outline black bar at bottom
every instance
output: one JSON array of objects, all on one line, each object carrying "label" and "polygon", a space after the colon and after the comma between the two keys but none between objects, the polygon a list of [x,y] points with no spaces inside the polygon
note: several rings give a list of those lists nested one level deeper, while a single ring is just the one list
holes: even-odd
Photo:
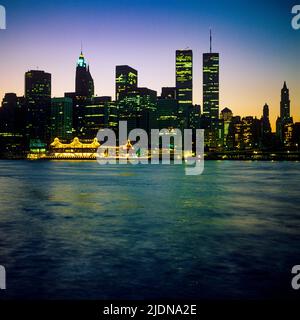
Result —
[{"label": "black bar at bottom", "polygon": [[173,319],[175,318],[193,320],[191,319],[212,319],[216,318],[243,319],[270,319],[272,316],[287,319],[291,318],[293,314],[297,314],[297,308],[299,300],[295,301],[207,301],[120,301],[0,301],[0,319],[35,319],[57,319],[61,320],[66,319],[82,319],[86,320],[103,319]]}]

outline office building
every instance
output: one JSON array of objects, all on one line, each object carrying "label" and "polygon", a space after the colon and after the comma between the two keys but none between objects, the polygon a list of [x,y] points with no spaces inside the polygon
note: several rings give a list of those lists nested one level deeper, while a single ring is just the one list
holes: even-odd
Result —
[{"label": "office building", "polygon": [[116,91],[116,101],[118,101],[123,98],[126,94],[127,92],[135,90],[138,86],[138,71],[131,67],[127,65],[119,65],[121,66],[116,66],[116,77],[115,81]]},{"label": "office building", "polygon": [[63,141],[69,140],[72,138],[73,110],[73,102],[71,98],[65,98],[53,98],[51,106],[51,140],[58,138]]},{"label": "office building", "polygon": [[26,127],[29,140],[38,140],[42,143],[46,143],[49,142],[50,134],[50,126],[51,104],[51,74],[43,71],[37,70],[32,70],[25,73],[25,96],[27,103],[27,123]]}]

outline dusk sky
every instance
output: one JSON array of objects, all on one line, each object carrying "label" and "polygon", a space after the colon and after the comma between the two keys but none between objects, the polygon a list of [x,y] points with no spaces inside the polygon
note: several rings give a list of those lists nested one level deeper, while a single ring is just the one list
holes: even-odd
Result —
[{"label": "dusk sky", "polygon": [[220,108],[229,107],[235,115],[252,115],[260,117],[264,103],[268,103],[270,107],[272,126],[274,131],[274,121],[279,114],[280,92],[284,81],[287,81],[291,96],[291,112],[295,121],[300,121],[300,30],[296,31],[291,28],[292,8],[298,1],[283,0],[279,1],[233,1],[217,0],[213,1],[191,0],[136,0],[84,1],[56,0],[42,1],[0,0],[0,4],[6,6],[7,16],[7,30],[0,30],[0,47],[1,51],[0,70],[0,100],[6,92],[15,92],[19,95],[24,95],[24,72],[37,68],[52,73],[52,96],[63,96],[65,92],[74,91],[75,69],[82,41],[84,54],[90,65],[92,75],[95,81],[95,91],[97,95],[114,95],[114,78],[116,65],[127,64],[137,69],[139,73],[139,85],[157,90],[159,95],[162,86],[175,86],[175,50],[189,47],[194,53],[194,103],[202,104],[202,53],[209,51],[209,28],[213,29],[213,51],[220,52]]}]

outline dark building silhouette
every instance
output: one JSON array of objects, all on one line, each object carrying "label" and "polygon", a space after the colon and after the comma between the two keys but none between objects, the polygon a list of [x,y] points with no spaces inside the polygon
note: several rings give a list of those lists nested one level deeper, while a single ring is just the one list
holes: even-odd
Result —
[{"label": "dark building silhouette", "polygon": [[269,107],[266,103],[263,108],[263,115],[261,119],[261,147],[264,148],[271,148],[272,144],[272,132],[269,117]]},{"label": "dark building silhouette", "polygon": [[73,102],[71,98],[64,97],[66,98],[53,98],[51,106],[51,141],[58,137],[62,141],[69,141],[72,137],[72,133],[73,111]]},{"label": "dark building silhouette", "polygon": [[45,143],[49,142],[50,134],[50,126],[51,104],[51,74],[43,71],[37,70],[32,70],[25,73],[25,96],[27,103],[27,135],[30,140],[38,140],[42,143],[45,142]]},{"label": "dark building silhouette", "polygon": [[90,72],[90,68],[81,50],[81,53],[78,59],[76,68],[75,87],[75,92],[71,92],[65,93],[65,97],[72,99],[73,103],[73,136],[83,138],[85,125],[85,106],[86,106],[92,103],[92,99],[94,95],[94,82]]},{"label": "dark building silhouette", "polygon": [[214,148],[218,147],[220,141],[220,137],[219,110],[219,53],[212,53],[212,38],[210,34],[210,53],[203,53],[203,114],[206,119],[205,142],[206,146]]},{"label": "dark building silhouette", "polygon": [[276,122],[276,135],[280,144],[283,144],[283,131],[281,119],[280,117],[277,117]]},{"label": "dark building silhouette", "polygon": [[251,116],[248,116],[241,119],[238,115],[237,117],[233,117],[229,126],[227,139],[226,140],[226,145],[227,149],[232,150],[236,149],[237,150],[249,150],[258,149],[260,144],[261,136],[261,121],[258,119]]},{"label": "dark building silhouette", "polygon": [[232,111],[228,108],[224,108],[221,112],[220,115],[220,119],[223,123],[222,138],[222,143],[225,148],[227,147],[227,138],[229,133],[229,129],[233,116],[233,115]]},{"label": "dark building silhouette", "polygon": [[284,141],[285,145],[289,150],[291,146],[292,148],[294,144],[293,142],[294,132],[295,127],[293,122],[289,123],[290,124],[285,125],[284,130]]},{"label": "dark building silhouette", "polygon": [[69,98],[72,99],[73,102],[76,98],[76,93],[74,92],[66,92],[64,95],[65,98]]},{"label": "dark building silhouette", "polygon": [[236,129],[236,127],[241,121],[241,117],[239,116],[233,116],[229,124],[228,130],[228,134],[226,140],[226,149],[230,150],[234,150],[235,148]]},{"label": "dark building silhouette", "polygon": [[125,114],[132,111],[139,111],[145,109],[156,108],[157,94],[157,92],[153,90],[146,88],[137,88],[131,91],[128,91],[121,101],[119,103],[120,114]]},{"label": "dark building silhouette", "polygon": [[300,122],[296,122],[294,125],[293,136],[293,144],[294,144],[297,151],[299,151],[300,149]]},{"label": "dark building silhouette", "polygon": [[159,98],[164,99],[173,99],[173,100],[177,99],[176,88],[177,87],[163,87],[161,93],[161,97]]},{"label": "dark building silhouette", "polygon": [[99,130],[100,129],[108,128],[117,131],[118,123],[118,108],[115,102],[108,96],[101,97],[94,97],[92,103],[86,106],[85,107],[85,126],[83,131],[83,135],[84,139],[88,140],[92,140],[96,137]]},{"label": "dark building silhouette", "polygon": [[26,117],[26,105],[24,97],[19,97],[14,93],[6,93],[3,99],[2,104],[2,108],[0,109],[1,113],[1,120],[2,120],[0,124],[2,133],[6,132],[7,133],[17,134],[21,134],[25,136],[26,120],[25,115]]},{"label": "dark building silhouette", "polygon": [[[193,55],[192,50],[176,50],[176,87],[163,87],[159,98],[156,91],[146,88],[138,87],[138,71],[127,65],[116,66],[116,102],[109,96],[94,97],[94,82],[82,51],[77,61],[76,70],[75,91],[66,93],[64,98],[51,98],[51,74],[38,70],[32,70],[25,73],[25,97],[19,97],[14,93],[7,93],[4,98],[0,110],[0,157],[13,157],[20,155],[26,156],[28,151],[32,159],[37,158],[36,153],[44,154],[50,141],[57,137],[61,141],[66,141],[77,138],[87,145],[95,138],[99,129],[109,128],[118,133],[119,121],[127,121],[128,131],[138,128],[144,129],[150,134],[151,129],[169,129],[170,133],[175,128],[183,129],[188,128],[192,129],[194,138],[195,129],[201,128],[205,130],[205,146],[207,151],[240,150],[255,154],[258,149],[267,151],[290,150],[300,150],[300,123],[294,123],[290,113],[291,102],[288,88],[285,81],[281,90],[280,113],[276,123],[276,135],[272,133],[269,117],[269,106],[265,103],[262,117],[258,119],[251,116],[245,117],[234,116],[229,108],[224,108],[219,115],[219,53],[212,52],[212,38],[210,34],[210,52],[203,54],[203,111],[201,115],[201,105],[193,105]],[[127,141],[118,141],[122,144]]]},{"label": "dark building silhouette", "polygon": [[138,71],[131,67],[127,65],[119,65],[121,66],[116,66],[116,80],[115,78],[116,84],[115,82],[116,88],[116,101],[118,101],[123,98],[126,94],[127,92],[132,91],[138,87]]},{"label": "dark building silhouette", "polygon": [[230,109],[226,107],[226,108],[223,109],[220,114],[220,118],[224,120],[225,121],[231,121],[232,117],[233,117],[233,113]]},{"label": "dark building silhouette", "polygon": [[119,112],[119,120],[128,121],[128,131],[132,130],[136,128],[140,128],[145,130],[149,133],[151,128],[156,128],[157,95],[156,91],[146,88],[137,88],[132,91],[128,91],[124,97],[118,102]]},{"label": "dark building silhouette", "polygon": [[89,69],[89,65],[88,65],[82,52],[81,53],[78,60],[76,70],[76,79],[75,92],[77,97],[92,98],[94,95],[94,82]]},{"label": "dark building silhouette", "polygon": [[188,114],[188,128],[191,129],[200,129],[201,125],[201,106],[199,105],[193,105],[189,107]]},{"label": "dark building silhouette", "polygon": [[291,144],[291,134],[290,132],[292,127],[293,121],[292,117],[290,115],[290,103],[289,90],[287,87],[287,85],[285,81],[283,87],[281,90],[280,114],[280,117],[277,119],[276,124],[276,132],[277,136],[283,145],[288,146]]},{"label": "dark building silhouette", "polygon": [[280,116],[283,122],[285,123],[289,123],[291,119],[290,114],[290,105],[289,90],[287,87],[286,83],[285,81],[282,89],[281,92],[280,112]]},{"label": "dark building silhouette", "polygon": [[14,93],[7,93],[4,97],[2,103],[2,107],[0,107],[0,156],[5,155],[9,157],[17,154],[21,154],[25,152],[27,143],[26,138],[26,102],[24,97],[19,97]]},{"label": "dark building silhouette", "polygon": [[103,115],[103,117],[100,121],[100,128],[108,128],[117,131],[118,125],[118,116],[119,118],[118,106],[116,102],[112,101],[111,97],[107,97],[103,96],[105,97],[99,97],[103,99],[99,101],[99,105],[101,106],[101,115]]},{"label": "dark building silhouette", "polygon": [[178,107],[178,101],[176,98],[176,88],[174,87],[163,87],[162,90],[161,95],[162,96],[158,97],[157,104],[157,119],[158,129],[169,129],[178,128],[179,124]]}]

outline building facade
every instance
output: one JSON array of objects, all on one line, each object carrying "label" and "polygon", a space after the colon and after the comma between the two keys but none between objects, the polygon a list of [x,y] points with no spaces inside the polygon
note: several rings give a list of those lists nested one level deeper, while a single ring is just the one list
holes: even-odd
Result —
[{"label": "building facade", "polygon": [[115,80],[116,92],[116,101],[118,101],[123,98],[126,94],[127,92],[135,90],[138,86],[138,71],[131,67],[127,65],[119,65],[121,66],[116,66],[116,76]]},{"label": "building facade", "polygon": [[39,140],[43,143],[49,142],[50,134],[50,127],[51,105],[51,74],[43,71],[37,70],[32,70],[25,73],[25,95],[27,106],[27,123],[26,127],[29,140]]},{"label": "building facade", "polygon": [[203,56],[203,115],[206,119],[205,142],[206,146],[210,148],[217,148],[220,143],[220,135],[219,110],[219,53],[204,53]]},{"label": "building facade", "polygon": [[188,126],[188,113],[189,109],[193,104],[193,54],[192,50],[176,50],[176,97],[178,101],[179,111],[179,117],[183,120],[179,127],[183,128]]},{"label": "building facade", "polygon": [[60,140],[64,141],[68,140],[72,138],[73,118],[73,102],[71,98],[65,98],[53,98],[51,106],[51,141],[55,138],[59,138]]}]

